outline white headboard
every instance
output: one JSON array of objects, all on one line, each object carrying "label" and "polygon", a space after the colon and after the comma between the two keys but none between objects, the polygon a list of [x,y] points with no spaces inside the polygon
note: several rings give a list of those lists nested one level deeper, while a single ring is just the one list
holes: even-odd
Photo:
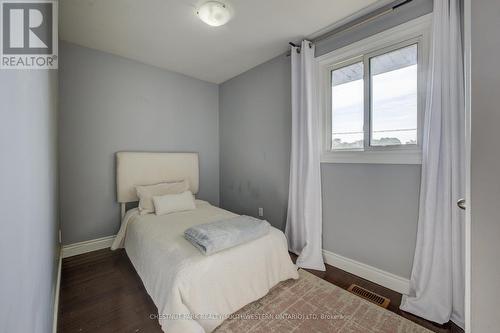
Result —
[{"label": "white headboard", "polygon": [[189,181],[190,191],[197,194],[199,186],[199,164],[198,153],[163,153],[141,152],[118,152],[116,155],[116,164],[117,198],[118,202],[124,204],[130,202],[138,201],[135,187],[138,185],[146,185],[185,179]]}]

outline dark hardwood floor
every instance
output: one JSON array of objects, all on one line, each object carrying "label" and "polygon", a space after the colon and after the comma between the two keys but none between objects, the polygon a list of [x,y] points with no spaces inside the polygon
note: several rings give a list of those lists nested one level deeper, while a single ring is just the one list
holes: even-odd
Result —
[{"label": "dark hardwood floor", "polygon": [[[123,250],[116,251],[102,250],[64,259],[62,266],[62,273],[58,333],[88,332],[97,333],[122,332],[120,333],[133,332],[161,333],[162,331],[156,319],[149,317],[157,313],[156,307],[146,292],[142,283],[126,254]],[[401,298],[401,294],[388,289],[328,265],[326,272],[310,270],[308,271],[340,287],[346,289],[353,283],[369,289],[391,300],[388,310],[397,313],[438,333],[457,333],[463,331],[452,323],[441,326],[403,312],[398,309]],[[292,254],[292,260],[296,259]]]},{"label": "dark hardwood floor", "polygon": [[60,298],[60,307],[58,333],[87,332],[97,333],[120,332],[162,332],[157,320],[150,319],[149,315],[157,313],[156,307],[144,288],[140,279],[124,251],[112,251],[106,249],[69,258],[63,259]]}]

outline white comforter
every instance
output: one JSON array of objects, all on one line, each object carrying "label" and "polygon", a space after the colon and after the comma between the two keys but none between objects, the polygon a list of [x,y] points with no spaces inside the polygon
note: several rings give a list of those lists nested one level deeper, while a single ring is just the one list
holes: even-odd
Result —
[{"label": "white comforter", "polygon": [[163,330],[169,333],[212,332],[229,315],[245,305],[262,297],[277,283],[284,280],[298,278],[297,270],[290,259],[284,234],[278,229],[272,228],[266,236],[258,239],[209,256],[204,256],[183,237],[183,231],[192,226],[235,216],[235,214],[213,206],[206,202],[197,200],[195,210],[159,216],[152,214],[140,216],[137,210],[132,210],[127,213],[113,245],[112,249],[124,247],[130,259],[142,280],[147,291],[158,308],[158,318]]}]

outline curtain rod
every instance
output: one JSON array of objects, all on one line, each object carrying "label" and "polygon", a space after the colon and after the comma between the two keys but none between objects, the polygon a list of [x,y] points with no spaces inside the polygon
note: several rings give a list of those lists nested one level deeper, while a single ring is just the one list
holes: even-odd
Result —
[{"label": "curtain rod", "polygon": [[[393,5],[387,9],[383,9],[379,12],[376,11],[373,13],[362,16],[359,18],[361,21],[348,26],[344,25],[331,31],[321,35],[311,40],[311,43],[315,43],[319,42],[339,33],[348,31],[367,23],[372,21],[380,17],[392,12],[397,9],[413,1],[414,0],[406,0]],[[294,44],[296,43],[288,42],[291,46],[300,48],[300,45]],[[290,56],[290,53],[287,53],[287,56]],[[356,21],[354,19],[351,23]]]}]

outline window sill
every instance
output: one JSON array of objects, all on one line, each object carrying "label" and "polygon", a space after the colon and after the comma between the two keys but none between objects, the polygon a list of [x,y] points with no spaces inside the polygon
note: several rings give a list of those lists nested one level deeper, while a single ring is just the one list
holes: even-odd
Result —
[{"label": "window sill", "polygon": [[349,163],[372,164],[396,164],[417,165],[422,163],[422,154],[420,150],[393,150],[389,151],[357,151],[323,152],[321,158],[321,163]]}]

